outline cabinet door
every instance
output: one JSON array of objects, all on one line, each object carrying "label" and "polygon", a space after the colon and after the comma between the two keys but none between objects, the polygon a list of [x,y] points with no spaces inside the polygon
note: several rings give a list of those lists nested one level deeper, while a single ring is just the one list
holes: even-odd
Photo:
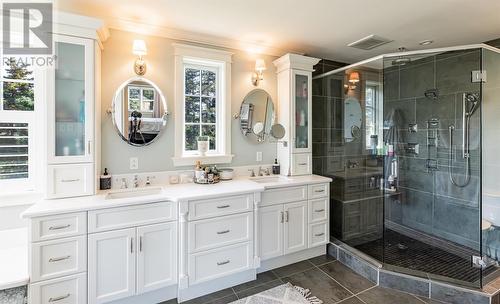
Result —
[{"label": "cabinet door", "polygon": [[285,220],[284,231],[284,253],[286,254],[302,250],[307,248],[307,200],[302,202],[290,203],[284,205]]},{"label": "cabinet door", "polygon": [[309,72],[298,71],[294,70],[292,74],[293,103],[292,105],[293,109],[292,113],[293,129],[294,129],[293,136],[293,152],[311,152],[311,137],[312,133],[311,124],[311,96],[310,92],[311,84],[311,73]]},{"label": "cabinet door", "polygon": [[259,208],[259,226],[260,258],[263,260],[283,255],[283,229],[284,215],[283,204]]},{"label": "cabinet door", "polygon": [[145,226],[137,228],[138,247],[137,264],[137,292],[139,294],[168,286],[176,283],[177,279],[177,260],[176,256],[177,242],[177,227],[175,222]]},{"label": "cabinet door", "polygon": [[55,35],[55,51],[57,58],[57,64],[55,70],[49,79],[48,84],[48,159],[49,163],[93,162],[93,137],[94,85],[94,45],[93,40],[59,35]]},{"label": "cabinet door", "polygon": [[135,228],[126,229],[92,234],[88,236],[88,246],[89,250],[88,255],[89,262],[88,275],[89,303],[95,304],[107,302],[131,296],[135,294],[135,266],[136,249],[135,238],[136,231]]}]

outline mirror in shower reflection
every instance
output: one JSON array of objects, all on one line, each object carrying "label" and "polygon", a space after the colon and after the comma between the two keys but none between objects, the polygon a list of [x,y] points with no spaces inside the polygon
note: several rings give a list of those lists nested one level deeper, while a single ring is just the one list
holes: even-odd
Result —
[{"label": "mirror in shower reflection", "polygon": [[[424,277],[437,277],[473,287],[481,286],[481,270],[471,266],[471,256],[481,256],[481,190],[481,114],[482,110],[481,81],[474,81],[470,74],[482,70],[481,59],[483,49],[460,49],[437,53],[427,52],[420,53],[387,55],[345,68],[328,66],[331,62],[321,61],[317,70],[335,70],[313,78],[313,163],[314,173],[334,178],[331,187],[331,236],[383,263],[384,267]],[[496,269],[487,262],[482,275]]]}]

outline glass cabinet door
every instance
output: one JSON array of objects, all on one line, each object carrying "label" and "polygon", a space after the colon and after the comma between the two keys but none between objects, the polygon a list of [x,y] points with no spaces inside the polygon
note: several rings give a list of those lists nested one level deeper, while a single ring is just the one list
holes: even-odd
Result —
[{"label": "glass cabinet door", "polygon": [[62,42],[55,42],[57,61],[57,66],[55,72],[55,156],[81,156],[85,155],[86,144],[85,123],[86,116],[85,75],[85,45],[73,44]]},{"label": "glass cabinet door", "polygon": [[309,89],[309,78],[307,75],[295,74],[295,118],[295,149],[308,149],[309,147]]}]

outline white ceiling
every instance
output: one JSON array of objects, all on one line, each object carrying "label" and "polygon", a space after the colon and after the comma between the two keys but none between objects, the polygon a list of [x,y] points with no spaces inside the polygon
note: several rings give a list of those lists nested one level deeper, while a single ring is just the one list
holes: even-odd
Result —
[{"label": "white ceiling", "polygon": [[[56,0],[56,7],[64,11],[102,18],[112,28],[118,28],[137,32],[224,46],[277,55],[290,51],[346,62],[353,62],[383,53],[396,51],[398,47],[403,46],[410,50],[423,48],[418,42],[427,39],[436,41],[425,48],[431,48],[483,42],[500,37],[500,0],[355,0],[351,1],[327,0],[147,0]],[[345,45],[370,34],[374,34],[393,40],[391,43],[369,51],[357,50]]]}]

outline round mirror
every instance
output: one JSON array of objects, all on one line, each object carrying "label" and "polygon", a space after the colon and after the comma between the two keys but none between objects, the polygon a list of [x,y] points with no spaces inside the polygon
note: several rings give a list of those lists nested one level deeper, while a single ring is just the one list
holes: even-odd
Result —
[{"label": "round mirror", "polygon": [[141,77],[128,80],[119,87],[114,96],[112,107],[112,120],[116,130],[122,139],[131,145],[138,146],[144,146],[150,144],[159,137],[160,133],[164,130],[167,120],[167,107],[165,97],[156,85],[151,81]]},{"label": "round mirror", "polygon": [[356,98],[352,97],[348,97],[345,101],[344,106],[344,136],[345,142],[351,142],[360,137],[360,131],[362,124],[362,110],[359,102]]},{"label": "round mirror", "polygon": [[246,136],[253,135],[252,137],[256,138],[259,143],[265,140],[265,136],[269,134],[274,123],[275,116],[274,109],[274,105],[271,96],[265,91],[261,89],[255,89],[246,95],[241,105],[239,117],[240,119],[240,127],[242,134]]}]

